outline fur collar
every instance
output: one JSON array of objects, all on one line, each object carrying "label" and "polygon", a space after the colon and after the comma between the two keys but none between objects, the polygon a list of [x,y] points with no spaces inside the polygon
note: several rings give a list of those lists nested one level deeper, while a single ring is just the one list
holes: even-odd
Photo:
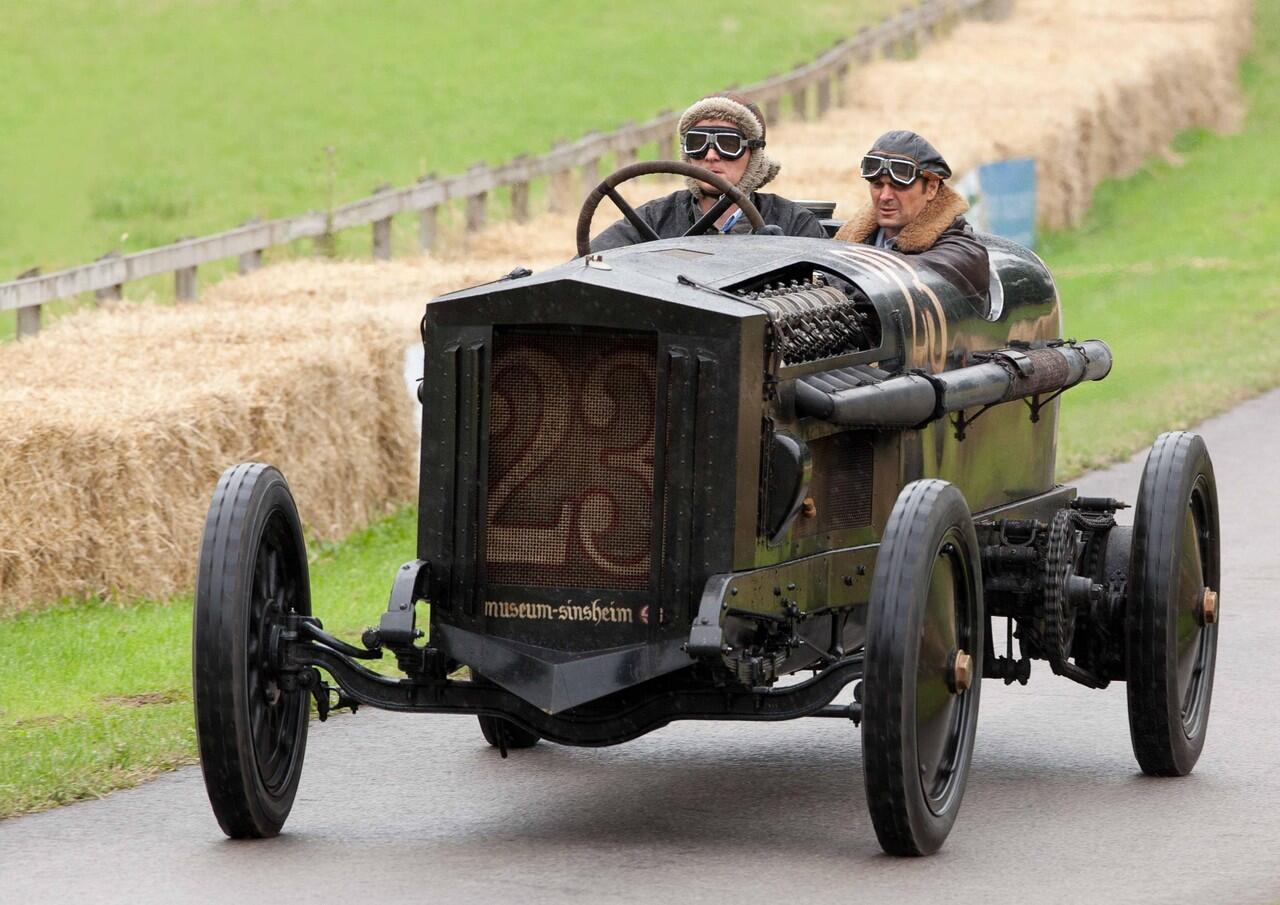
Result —
[{"label": "fur collar", "polygon": [[[960,216],[967,211],[969,206],[966,200],[944,183],[932,201],[928,202],[918,217],[898,234],[894,243],[895,250],[906,253],[920,253],[933,246],[942,233]],[[867,205],[860,210],[838,230],[835,239],[856,243],[866,242],[877,230],[877,221],[873,207]]]}]

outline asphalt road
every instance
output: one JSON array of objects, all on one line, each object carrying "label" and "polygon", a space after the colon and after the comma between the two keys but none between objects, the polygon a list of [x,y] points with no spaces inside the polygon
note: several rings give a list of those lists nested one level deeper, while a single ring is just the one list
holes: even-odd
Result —
[{"label": "asphalt road", "polygon": [[[840,720],[804,720],[781,724],[677,724],[616,749],[582,750],[545,745],[502,759],[483,743],[473,719],[362,712],[313,727],[300,794],[283,837],[243,844],[224,839],[210,813],[198,768],[185,769],[103,800],[0,823],[0,903],[441,901],[450,903],[818,901],[1280,903],[1280,696],[1276,693],[1280,620],[1274,589],[1280,581],[1280,390],[1202,426],[1217,469],[1222,507],[1224,572],[1219,657],[1208,741],[1195,773],[1184,779],[1151,779],[1140,774],[1130,751],[1123,685],[1096,693],[1053,676],[1038,663],[1028,687],[984,686],[975,765],[958,824],[940,855],[901,861],[880,854],[867,814],[857,730]],[[1143,457],[1081,482],[1087,493],[1134,499]]]}]

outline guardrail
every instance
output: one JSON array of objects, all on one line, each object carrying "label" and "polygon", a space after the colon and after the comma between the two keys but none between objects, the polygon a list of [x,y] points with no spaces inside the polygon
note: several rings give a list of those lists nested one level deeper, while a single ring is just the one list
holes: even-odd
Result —
[{"label": "guardrail", "polygon": [[[573,172],[580,172],[585,185],[597,181],[601,159],[612,154],[618,166],[635,161],[641,148],[657,145],[659,158],[673,159],[679,112],[665,111],[647,122],[625,125],[607,134],[591,133],[572,143],[556,143],[548,153],[536,156],[521,155],[500,166],[475,165],[462,174],[441,178],[429,176],[406,188],[383,187],[367,197],[324,212],[309,212],[294,217],[246,224],[227,231],[126,255],[111,252],[94,262],[48,274],[32,269],[0,287],[0,311],[17,309],[19,339],[39,332],[42,304],[92,291],[98,301],[122,298],[124,283],[172,272],[177,302],[190,302],[198,298],[197,269],[201,264],[235,257],[241,274],[260,266],[264,249],[309,237],[329,246],[335,232],[369,224],[372,229],[372,253],[376,259],[390,259],[392,218],[397,214],[418,213],[418,244],[424,252],[436,247],[438,210],[450,201],[465,200],[465,229],[471,233],[485,227],[489,192],[509,187],[512,217],[519,223],[530,218],[530,182],[549,179],[548,204],[551,211],[564,211],[571,201]],[[792,114],[800,119],[824,115],[832,105],[842,106],[847,69],[881,55],[906,55],[948,30],[961,18],[997,19],[1007,15],[1013,0],[922,0],[919,4],[837,43],[810,62],[756,84],[736,89],[761,105],[769,122],[778,121],[783,100],[790,97]]]}]

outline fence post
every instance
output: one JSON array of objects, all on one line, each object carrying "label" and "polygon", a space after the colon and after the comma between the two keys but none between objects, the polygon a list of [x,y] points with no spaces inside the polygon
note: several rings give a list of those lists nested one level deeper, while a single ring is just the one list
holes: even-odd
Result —
[{"label": "fence post", "polygon": [[174,271],[175,285],[175,299],[179,302],[194,302],[197,298],[197,267],[180,268]]},{"label": "fence post", "polygon": [[922,48],[933,35],[931,26],[925,20],[926,4],[922,3],[913,11],[913,23],[911,33],[911,52],[910,56],[914,58],[920,54]]},{"label": "fence post", "polygon": [[[766,123],[776,123],[780,118],[780,98],[775,95],[766,100],[764,107],[764,112]],[[773,73],[769,75],[767,80],[770,81],[777,77],[777,73]]]},{"label": "fence post", "polygon": [[[19,339],[34,336],[39,332],[41,325],[41,315],[42,309],[40,305],[31,306],[17,309],[16,337]],[[37,266],[22,272],[15,278],[20,280],[40,276],[41,268]]]},{"label": "fence post", "polygon": [[[597,157],[593,157],[581,165],[580,174],[581,189],[580,194],[584,196],[594,188],[599,181],[599,165],[601,160]],[[588,133],[583,137],[590,140],[598,136],[597,132],[593,131]]]},{"label": "fence post", "polygon": [[[484,191],[468,196],[466,203],[466,232],[476,232],[481,230],[485,227],[486,213],[487,191]],[[476,173],[484,170],[487,165],[483,162],[478,162],[469,168],[468,173]]]},{"label": "fence post", "polygon": [[[657,140],[657,159],[666,161],[679,159],[680,149],[676,147],[676,136],[674,132],[670,132]],[[674,112],[669,108],[665,108],[659,113],[660,117],[665,118]]]},{"label": "fence post", "polygon": [[848,100],[848,80],[850,68],[849,64],[843,64],[836,70],[834,82],[834,103],[836,107],[843,108],[847,106]]},{"label": "fence post", "polygon": [[313,240],[313,250],[316,255],[331,258],[336,257],[336,241],[333,229],[333,216],[336,194],[336,148],[332,146],[326,146],[324,150],[326,157],[327,183],[327,193],[325,213],[325,231]]},{"label": "fence post", "polygon": [[[637,158],[637,147],[633,144],[618,149],[615,155],[615,170],[636,162]],[[623,123],[618,131],[629,131],[635,129],[635,122],[630,120]]]},{"label": "fence post", "polygon": [[920,30],[919,7],[911,7],[903,13],[903,26],[897,46],[897,58],[907,60],[912,59],[918,55]]},{"label": "fence post", "polygon": [[[418,237],[419,249],[423,252],[432,252],[436,245],[438,234],[438,207],[433,206],[419,210]],[[419,183],[435,181],[437,177],[436,172],[431,172],[418,178]]]},{"label": "fence post", "polygon": [[800,120],[804,120],[808,119],[808,86],[803,84],[791,92],[793,116]]},{"label": "fence post", "polygon": [[816,115],[820,118],[826,115],[830,108],[831,102],[831,91],[832,75],[824,75],[821,80],[817,83],[816,98]]},{"label": "fence post", "polygon": [[[375,260],[390,260],[392,256],[391,234],[392,226],[392,218],[389,216],[372,222],[372,253]],[[374,189],[373,194],[376,195],[387,191],[391,188],[390,184],[382,184]]]},{"label": "fence post", "polygon": [[[528,178],[511,184],[510,189],[511,206],[513,219],[520,224],[527,223],[530,218],[529,204],[530,190]],[[520,154],[512,162],[522,162],[528,159],[528,154]]]},{"label": "fence post", "polygon": [[[238,272],[243,275],[258,269],[262,266],[263,258],[263,249],[255,249],[242,253],[238,258]],[[254,217],[244,222],[241,226],[252,226],[261,223],[261,218]]]},{"label": "fence post", "polygon": [[[197,266],[191,266],[174,269],[174,281],[175,301],[179,303],[192,302],[197,299]],[[192,236],[183,236],[174,241],[179,242],[189,240]]]},{"label": "fence post", "polygon": [[853,58],[855,63],[859,65],[865,65],[873,58],[875,51],[869,33],[869,26],[862,26],[855,36],[853,44]]},{"label": "fence post", "polygon": [[[123,300],[123,284],[116,284],[111,286],[105,287],[95,290],[95,299],[98,304],[105,302],[113,302]],[[110,251],[98,258],[96,262],[108,261],[120,257],[119,252],[115,251]]]},{"label": "fence post", "polygon": [[[552,213],[559,213],[564,211],[568,208],[570,189],[570,173],[568,169],[561,169],[552,173],[550,177],[548,208]],[[552,142],[552,152],[568,144],[564,139]]]}]

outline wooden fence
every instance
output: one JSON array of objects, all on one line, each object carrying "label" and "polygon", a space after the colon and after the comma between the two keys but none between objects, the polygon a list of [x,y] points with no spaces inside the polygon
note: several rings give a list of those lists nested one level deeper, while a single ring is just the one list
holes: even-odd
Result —
[{"label": "wooden fence", "polygon": [[[198,265],[236,257],[241,274],[261,266],[263,250],[305,238],[317,239],[321,247],[332,247],[332,235],[338,231],[371,224],[373,257],[390,259],[392,217],[417,212],[419,247],[425,251],[435,247],[439,208],[454,200],[464,201],[466,230],[476,231],[485,227],[489,195],[499,188],[509,188],[511,213],[518,223],[530,219],[530,182],[547,179],[549,209],[563,212],[572,202],[572,174],[578,171],[585,186],[597,182],[601,160],[610,155],[618,166],[635,161],[641,148],[656,146],[659,159],[674,159],[679,113],[667,111],[644,123],[627,124],[608,134],[591,133],[572,143],[558,143],[542,156],[522,155],[500,166],[477,164],[461,174],[443,178],[429,176],[404,189],[380,188],[368,197],[329,210],[265,222],[252,221],[232,230],[126,255],[110,252],[92,263],[44,275],[35,268],[0,286],[0,311],[17,309],[17,337],[32,336],[40,330],[42,304],[92,291],[98,301],[122,298],[124,283],[172,272],[176,299],[182,303],[196,300]],[[960,18],[998,19],[1007,14],[1014,0],[923,0],[917,5],[841,41],[807,64],[739,90],[761,106],[769,123],[779,120],[783,101],[789,99],[792,116],[803,119],[823,115],[833,106],[842,106],[848,68],[881,56],[905,56],[949,30]]]}]

